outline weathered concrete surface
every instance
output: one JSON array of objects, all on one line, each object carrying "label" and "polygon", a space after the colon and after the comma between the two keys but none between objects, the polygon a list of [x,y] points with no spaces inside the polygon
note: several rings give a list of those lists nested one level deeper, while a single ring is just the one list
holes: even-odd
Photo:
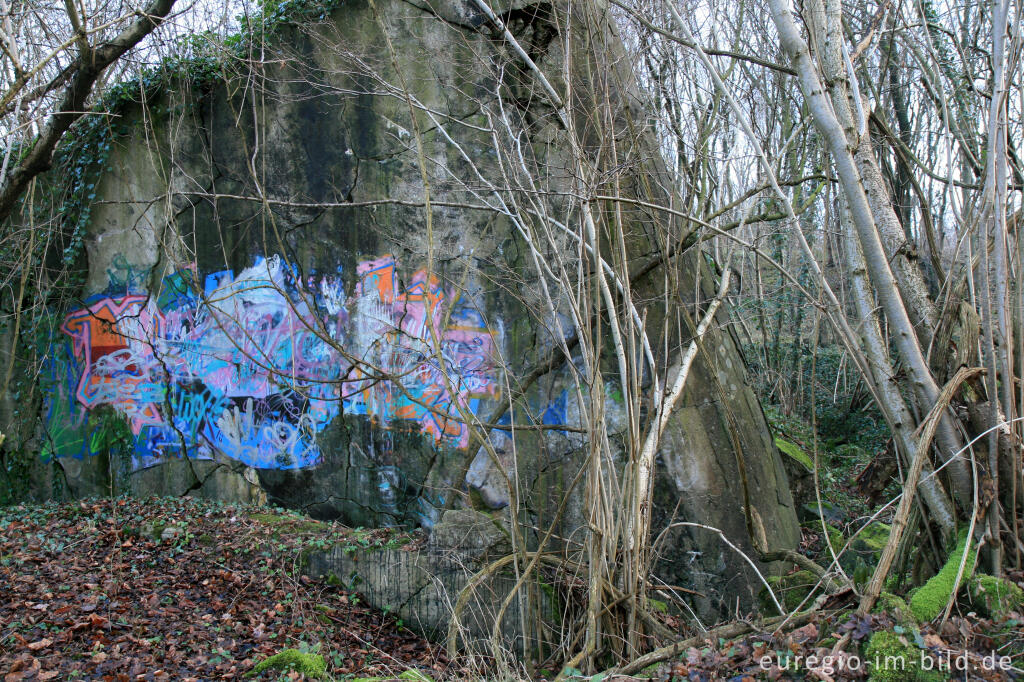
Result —
[{"label": "weathered concrete surface", "polygon": [[[501,521],[487,514],[471,510],[449,510],[434,528],[426,545],[416,550],[403,549],[338,547],[326,552],[310,552],[302,569],[312,576],[326,576],[358,591],[376,606],[395,614],[409,626],[437,641],[445,641],[459,597],[478,573],[509,554],[512,546],[500,528]],[[457,629],[459,646],[489,653],[495,618],[502,602],[515,583],[514,572],[507,566],[473,585],[460,609]],[[501,644],[522,653],[539,645],[541,633],[523,631],[522,625],[526,598],[513,600],[504,614],[500,630]],[[559,615],[551,601],[535,581],[529,581],[522,591],[534,593],[533,603],[552,610],[541,622],[550,622]]]},{"label": "weathered concrete surface", "polygon": [[[87,240],[88,274],[82,309],[70,312],[66,347],[52,368],[46,412],[47,449],[77,495],[123,490],[267,500],[357,525],[437,525],[450,498],[469,486],[476,505],[498,509],[509,501],[502,474],[469,442],[460,407],[484,420],[512,396],[516,421],[581,426],[570,371],[559,361],[520,396],[508,391],[556,348],[555,326],[528,251],[486,185],[509,186],[488,128],[502,115],[536,162],[534,185],[551,196],[546,209],[564,219],[559,193],[574,187],[564,132],[526,71],[469,3],[435,3],[432,11],[397,0],[376,2],[385,25],[360,1],[336,10],[327,25],[285,31],[266,59],[202,97],[172,91],[153,105],[171,109],[146,118],[128,110],[135,131],[119,140],[98,195]],[[744,488],[769,537],[780,546],[795,547],[799,531],[784,473],[723,310],[703,347],[657,458],[655,530],[681,519],[714,526],[751,554],[743,514]],[[515,441],[498,428],[489,435],[508,473],[519,480],[523,520],[545,529],[580,466],[582,439],[569,430],[517,431]],[[696,606],[707,613],[753,604],[759,585],[742,559],[709,532],[676,527],[663,536],[658,570],[667,582],[700,591]],[[547,5],[522,5],[505,12],[505,19],[559,88],[565,56]],[[661,201],[669,185],[650,137],[624,137],[620,147],[621,195]],[[624,240],[638,265],[660,250],[660,216],[623,205]],[[701,258],[694,253],[675,260],[669,271],[681,296],[710,295],[715,285]],[[667,327],[657,298],[666,274],[656,267],[632,284],[654,339]],[[574,59],[577,97],[586,98],[588,60],[618,50],[613,32],[580,37]],[[624,73],[615,92],[622,120],[643,121],[643,105]],[[617,439],[625,426],[611,362],[605,370],[609,430]],[[557,535],[570,538],[584,526],[581,491],[576,488]],[[569,238],[544,247],[550,259],[576,253]],[[428,239],[421,160],[427,171],[433,209]],[[432,340],[439,336],[449,380],[440,375]],[[585,139],[598,139],[581,105],[579,124]],[[382,41],[384,29],[396,48],[397,74]],[[422,580],[388,598],[408,602]],[[413,124],[403,82],[418,112]],[[440,619],[423,610],[425,626]],[[566,298],[555,295],[563,317]]]}]

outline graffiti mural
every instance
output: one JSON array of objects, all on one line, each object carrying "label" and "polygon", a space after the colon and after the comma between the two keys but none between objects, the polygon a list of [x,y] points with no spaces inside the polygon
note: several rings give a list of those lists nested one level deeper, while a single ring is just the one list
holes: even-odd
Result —
[{"label": "graffiti mural", "polygon": [[[469,437],[468,426],[459,418],[460,411],[468,410],[475,414],[481,397],[497,397],[498,385],[493,376],[495,350],[492,336],[476,309],[462,305],[441,287],[435,276],[428,283],[425,269],[416,272],[406,290],[400,290],[394,260],[389,257],[359,264],[357,271],[360,279],[355,292],[355,310],[349,346],[359,359],[348,378],[359,379],[346,386],[343,397],[346,413],[370,415],[385,426],[396,420],[410,420],[418,423],[422,431],[458,447],[467,447]],[[395,380],[380,381],[369,368],[378,368]]]},{"label": "graffiti mural", "polygon": [[[97,453],[103,442],[90,418],[102,406],[113,410],[129,424],[135,441],[132,466],[143,469],[172,457],[226,458],[260,469],[296,469],[317,465],[322,459],[317,437],[339,414],[362,415],[386,430],[399,421],[414,424],[438,444],[465,449],[470,435],[463,416],[476,412],[482,399],[499,397],[496,341],[480,313],[421,269],[403,287],[394,257],[388,256],[358,264],[356,289],[347,297],[340,273],[304,277],[276,255],[238,273],[223,271],[205,275],[201,294],[194,293],[197,272],[186,270],[166,278],[157,294],[137,293],[99,297],[66,316],[61,328],[69,343],[52,353],[53,384],[47,406],[48,456],[79,458]],[[390,453],[381,453],[380,465],[390,465]]]}]

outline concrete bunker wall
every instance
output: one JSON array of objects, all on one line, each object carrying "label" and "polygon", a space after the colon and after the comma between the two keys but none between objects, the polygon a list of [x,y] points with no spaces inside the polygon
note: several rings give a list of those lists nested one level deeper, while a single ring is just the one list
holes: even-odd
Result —
[{"label": "concrete bunker wall", "polygon": [[[356,525],[436,525],[456,489],[481,510],[497,515],[510,501],[499,466],[522,482],[521,512],[540,528],[550,521],[581,460],[580,412],[568,367],[558,364],[518,395],[513,386],[556,347],[559,312],[547,315],[527,251],[509,221],[485,202],[477,173],[504,187],[487,119],[501,97],[513,99],[515,87],[496,80],[510,59],[480,27],[483,19],[455,2],[428,10],[397,0],[381,3],[386,29],[358,2],[341,8],[323,26],[291,30],[266,61],[236,75],[205,96],[148,103],[175,112],[151,116],[134,112],[133,132],[119,140],[100,186],[87,240],[88,276],[81,305],[64,316],[45,378],[44,457],[60,466],[77,496],[126,489],[137,493],[202,494],[228,499],[264,499]],[[710,333],[657,459],[655,527],[679,518],[715,526],[748,551],[738,464],[743,462],[755,515],[780,546],[795,546],[799,532],[784,473],[756,398],[745,381],[742,358],[722,312],[720,328]],[[697,606],[706,612],[751,603],[759,585],[742,559],[710,532],[678,527],[667,534],[659,570],[669,584],[684,584],[705,594]],[[553,193],[549,209],[559,211],[557,192],[573,187],[557,125],[540,104],[511,116],[546,176],[537,181]],[[515,404],[488,434],[500,458],[495,463],[471,440],[468,420],[486,421],[513,394]],[[624,212],[638,254],[652,251],[649,214]],[[714,287],[703,261],[695,252],[679,261],[680,280]],[[565,538],[584,527],[578,489],[561,523]],[[556,41],[540,46],[535,59],[558,74],[562,57]],[[624,429],[624,410],[607,384],[610,430]],[[433,212],[425,217],[421,161],[427,168]],[[402,79],[381,44],[382,29],[391,37]],[[406,82],[419,110],[414,124],[400,82]],[[500,428],[514,422],[553,427],[514,432]],[[631,152],[651,155],[651,145]]]}]

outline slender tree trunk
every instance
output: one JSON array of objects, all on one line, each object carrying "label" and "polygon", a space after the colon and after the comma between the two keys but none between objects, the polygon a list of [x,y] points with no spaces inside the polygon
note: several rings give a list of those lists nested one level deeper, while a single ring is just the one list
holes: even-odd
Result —
[{"label": "slender tree trunk", "polygon": [[[1006,63],[1005,44],[1009,5],[1008,0],[996,0],[993,9],[993,68],[992,91],[988,124],[988,145],[982,214],[985,221],[980,244],[983,306],[983,321],[989,406],[993,423],[1010,422],[1014,412],[1011,350],[1012,342],[1009,326],[1007,282],[1008,278],[1006,216],[1007,185],[1006,109],[1007,87],[1005,80]],[[994,494],[988,513],[989,547],[989,571],[998,576],[1002,567],[1001,518],[999,488],[999,441],[1005,429],[999,428],[988,435],[987,467]],[[989,240],[992,244],[990,257]]]},{"label": "slender tree trunk", "polygon": [[[864,188],[851,147],[857,148],[857,140],[851,144],[818,75],[789,5],[783,0],[770,0],[771,15],[778,31],[783,49],[791,59],[799,75],[800,85],[815,125],[832,155],[837,172],[864,255],[867,271],[876,292],[900,357],[905,365],[916,397],[926,412],[937,400],[939,391],[928,366],[914,325],[911,320],[881,239],[872,208]],[[940,453],[949,464],[950,474],[957,494],[965,504],[970,500],[970,478],[964,461],[958,457],[959,441],[944,442],[942,436],[956,436],[950,423],[946,428],[939,428]]]},{"label": "slender tree trunk", "polygon": [[[888,421],[898,450],[908,468],[915,459],[918,443],[914,435],[914,420],[892,375],[886,344],[876,317],[874,296],[868,279],[862,252],[854,231],[849,225],[848,211],[844,210],[842,220],[845,224],[843,246],[850,278],[852,298],[862,321],[860,328],[864,350],[876,383],[884,398],[878,406],[889,415]],[[948,495],[925,460],[918,486],[919,491],[934,519],[946,537],[952,537],[955,527],[955,512]]]}]

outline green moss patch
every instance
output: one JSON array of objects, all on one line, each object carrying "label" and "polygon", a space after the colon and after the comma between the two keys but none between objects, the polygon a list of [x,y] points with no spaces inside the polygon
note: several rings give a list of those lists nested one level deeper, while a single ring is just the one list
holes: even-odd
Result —
[{"label": "green moss patch", "polygon": [[310,518],[297,515],[269,513],[249,513],[249,519],[274,528],[273,537],[280,537],[282,533],[287,532],[294,534],[311,533],[324,530],[325,524]]},{"label": "green moss patch", "polygon": [[986,615],[999,618],[1006,618],[1011,611],[1019,610],[1024,603],[1024,591],[1016,584],[1008,580],[989,575],[977,575],[972,578],[969,584],[968,591],[975,607]]},{"label": "green moss patch", "polygon": [[257,664],[252,671],[251,675],[256,675],[268,670],[280,670],[284,671],[291,670],[302,674],[313,679],[318,679],[326,675],[326,662],[323,656],[318,654],[304,653],[296,649],[286,649],[273,655]]},{"label": "green moss patch", "polygon": [[[976,560],[976,551],[969,548],[969,539],[966,533],[962,533],[959,542],[940,571],[913,594],[909,603],[915,617],[922,622],[930,621],[943,612],[950,598],[972,575]],[[965,550],[969,553],[959,585],[954,585]]]},{"label": "green moss patch", "polygon": [[295,520],[295,517],[283,514],[261,513],[250,513],[249,518],[255,521],[268,525],[278,525],[291,522]]},{"label": "green moss patch", "polygon": [[871,636],[864,657],[866,665],[870,671],[869,682],[940,682],[945,678],[936,671],[923,670],[921,666],[922,652],[891,631],[879,631]]},{"label": "green moss patch", "polygon": [[[833,550],[837,553],[841,551],[845,545],[845,539],[841,531],[836,528],[831,524],[825,523],[825,529],[828,535],[828,539],[831,544]],[[827,543],[823,543],[822,550],[827,550]],[[816,532],[820,531],[820,525],[813,528]]]},{"label": "green moss patch", "polygon": [[869,574],[878,561],[891,533],[891,527],[887,524],[879,522],[874,522],[861,529],[852,539],[849,550],[841,559],[842,567],[849,573],[855,573],[858,569],[862,571],[867,570]]},{"label": "green moss patch", "polygon": [[[783,607],[789,611],[796,610],[803,602],[805,609],[809,604],[810,600],[817,596],[822,590],[817,577],[809,571],[801,570],[793,573],[781,576],[770,576],[766,579]],[[775,612],[775,607],[766,588],[762,588],[758,598],[762,606],[766,611]]]},{"label": "green moss patch", "polygon": [[797,445],[793,442],[779,436],[775,436],[775,444],[780,451],[801,464],[809,471],[813,471],[813,463],[810,457]]},{"label": "green moss patch", "polygon": [[891,532],[891,527],[887,524],[879,522],[874,522],[869,524],[858,533],[853,544],[854,548],[859,550],[866,551],[873,553],[875,557],[879,556],[887,543]]},{"label": "green moss patch", "polygon": [[904,599],[889,592],[883,591],[879,596],[874,607],[873,612],[877,613],[886,612],[890,614],[897,623],[904,627],[916,627],[917,623],[909,606]]}]

